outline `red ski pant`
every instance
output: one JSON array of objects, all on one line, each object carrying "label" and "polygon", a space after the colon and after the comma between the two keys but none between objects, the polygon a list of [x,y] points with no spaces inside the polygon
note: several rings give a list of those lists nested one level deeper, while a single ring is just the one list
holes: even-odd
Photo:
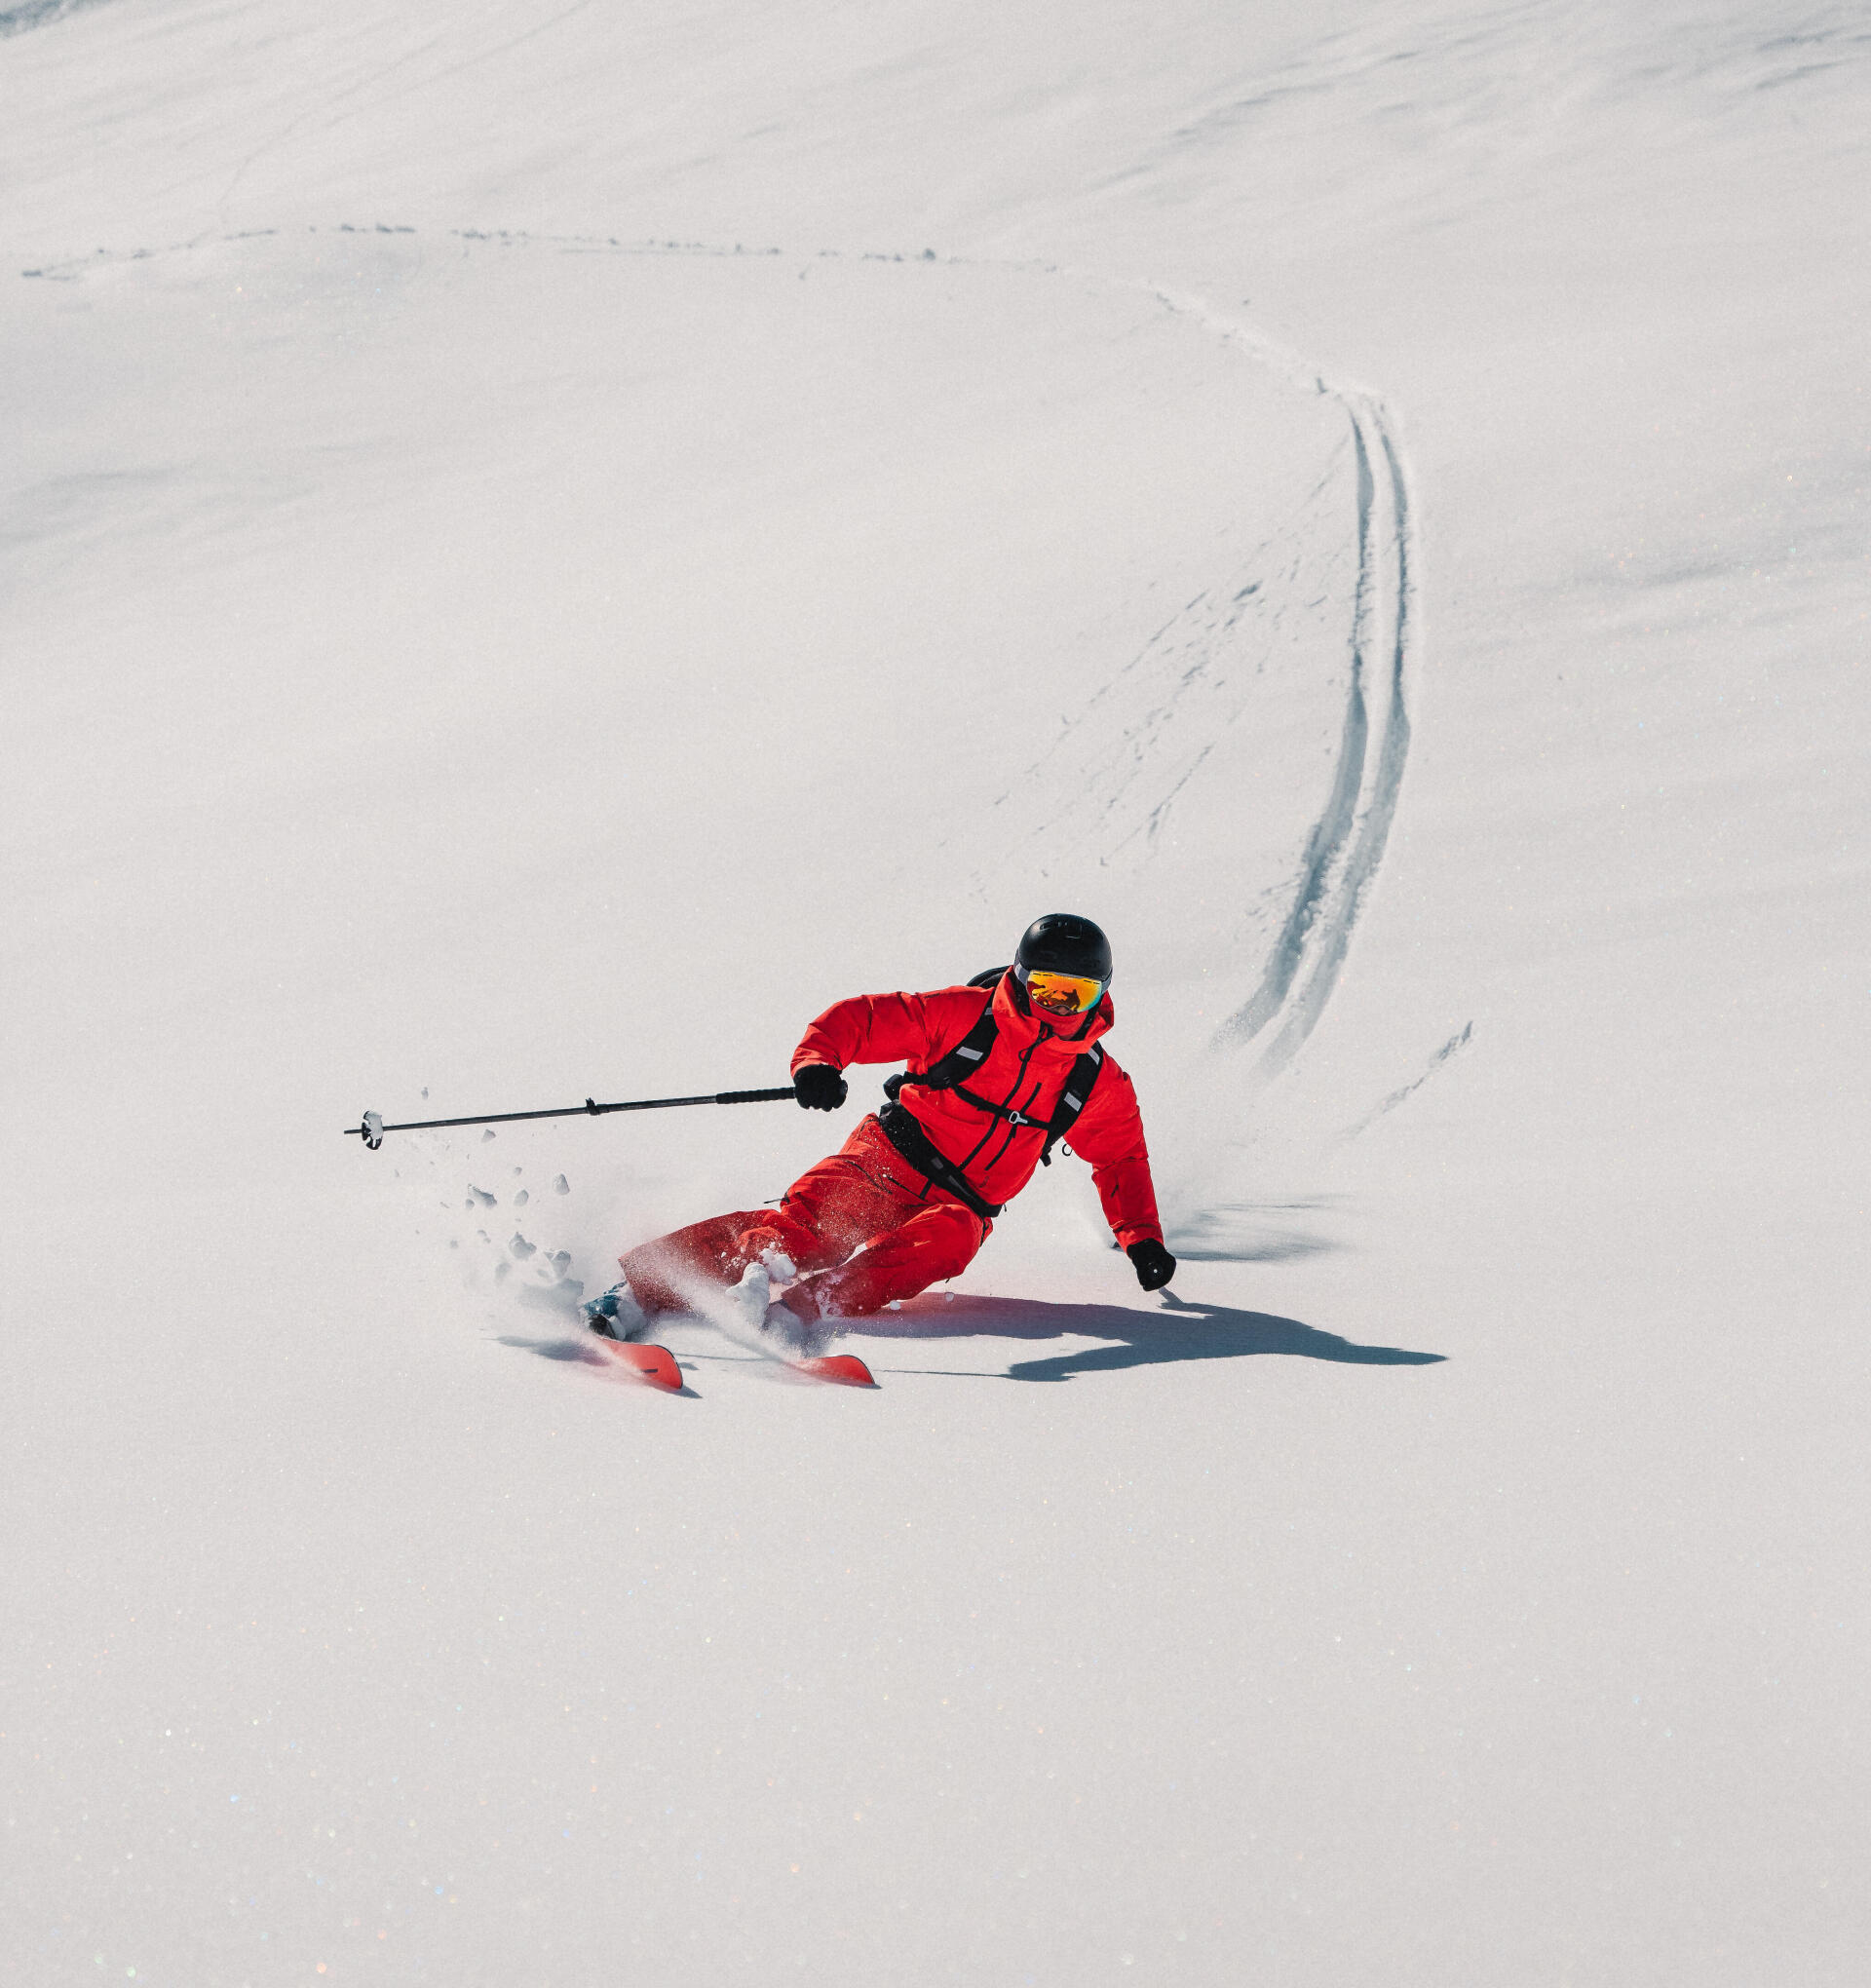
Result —
[{"label": "red ski pant", "polygon": [[779,1206],[718,1215],[640,1245],[619,1259],[633,1295],[648,1313],[685,1309],[684,1286],[701,1280],[731,1284],[769,1250],[780,1249],[803,1275],[783,1301],[803,1318],[863,1316],[959,1274],[976,1254],[992,1226],[963,1204],[924,1181],[889,1142],[873,1115],[859,1125],[840,1152],[817,1164],[789,1188]]}]

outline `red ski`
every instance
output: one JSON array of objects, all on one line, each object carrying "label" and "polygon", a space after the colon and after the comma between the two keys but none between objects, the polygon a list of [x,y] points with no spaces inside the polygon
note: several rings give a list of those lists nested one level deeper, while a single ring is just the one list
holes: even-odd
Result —
[{"label": "red ski", "polygon": [[606,1352],[652,1386],[670,1392],[680,1392],[684,1385],[678,1365],[669,1351],[660,1344],[618,1341],[602,1335],[594,1335]]},{"label": "red ski", "polygon": [[839,1385],[873,1388],[878,1386],[864,1361],[855,1355],[838,1354],[786,1362],[797,1371],[816,1379]]}]

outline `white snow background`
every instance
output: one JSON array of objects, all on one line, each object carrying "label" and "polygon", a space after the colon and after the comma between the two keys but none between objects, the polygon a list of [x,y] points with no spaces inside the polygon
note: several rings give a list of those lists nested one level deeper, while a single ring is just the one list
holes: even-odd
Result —
[{"label": "white snow background", "polygon": [[[810,5],[34,0],[0,10],[0,577],[4,579],[5,1608],[0,1617],[0,1979],[17,1984],[686,1983],[1848,1984],[1871,1968],[1866,1704],[1867,504],[1871,26],[1850,4]],[[689,1392],[656,1395],[585,1347],[568,1307],[660,1227],[773,1197],[876,1098],[873,1071],[836,1121],[776,1105],[357,1141],[348,1124],[780,1083],[804,1021],[839,995],[966,977],[1050,907],[1097,916],[1117,944],[1115,1051],[1136,1075],[1180,1273],[1168,1300],[1140,1297],[1074,1160],[1042,1176],[956,1285],[853,1331],[879,1393],[804,1386],[695,1325],[671,1333]]]}]

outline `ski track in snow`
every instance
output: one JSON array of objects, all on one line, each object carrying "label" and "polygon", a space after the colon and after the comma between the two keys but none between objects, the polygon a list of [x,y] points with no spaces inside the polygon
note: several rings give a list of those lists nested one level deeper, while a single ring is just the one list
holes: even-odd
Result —
[{"label": "ski track in snow", "polygon": [[0,39],[26,32],[32,29],[50,25],[55,21],[89,7],[101,4],[101,0],[18,0],[16,5],[0,7]]},{"label": "ski track in snow", "polygon": [[1417,1077],[1390,1093],[1361,1118],[1339,1134],[1339,1143],[1348,1142],[1413,1095],[1455,1054],[1467,1046],[1472,1038],[1473,1024],[1471,1019],[1436,1051]]},{"label": "ski track in snow", "polygon": [[[1380,870],[1398,805],[1411,737],[1408,698],[1416,645],[1415,512],[1407,471],[1391,415],[1380,399],[1362,390],[1332,385],[1300,360],[1243,325],[1216,315],[1202,300],[1158,289],[1165,306],[1241,347],[1288,380],[1339,401],[1351,425],[1356,475],[1356,556],[1348,695],[1336,769],[1322,810],[1312,827],[1286,916],[1256,989],[1214,1032],[1217,1050],[1241,1049],[1279,1021],[1255,1068],[1256,1081],[1268,1082],[1289,1066],[1325,1010],[1345,965],[1353,933]],[[1379,709],[1373,751],[1371,706]]]},{"label": "ski track in snow", "polygon": [[[1271,1029],[1251,1076],[1262,1087],[1289,1068],[1320,1018],[1343,973],[1355,930],[1379,875],[1399,801],[1411,738],[1409,704],[1418,644],[1416,507],[1394,418],[1378,395],[1329,381],[1300,357],[1193,295],[1040,259],[1015,261],[897,251],[819,249],[809,259],[964,267],[1036,276],[1067,276],[1113,290],[1151,295],[1172,314],[1240,350],[1293,387],[1333,399],[1346,413],[1355,459],[1356,510],[1349,680],[1334,774],[1319,814],[1310,828],[1285,913],[1256,986],[1210,1039],[1218,1053],[1239,1052]],[[1179,696],[1206,674],[1216,647],[1237,629],[1261,583],[1200,590],[1065,725],[1050,753],[1123,687],[1141,663],[1173,638],[1198,651],[1166,701],[1126,720],[1119,759],[1106,767],[1094,829],[1111,823],[1174,714]],[[803,253],[778,247],[461,228],[446,231],[461,243],[578,253],[768,259]],[[250,229],[173,244],[163,249],[109,250],[19,272],[22,277],[73,282],[100,266],[188,251],[208,242],[276,238],[279,229]],[[1177,797],[1201,770],[1217,741],[1211,737],[1106,854],[1113,858],[1140,839],[1149,855]],[[415,228],[377,221],[334,224],[332,233],[415,236]],[[1320,498],[1330,478],[1323,478],[1307,502]]]},{"label": "ski track in snow", "polygon": [[[1409,492],[1403,466],[1385,419],[1374,402],[1348,400],[1357,446],[1359,573],[1344,755],[1326,811],[1315,832],[1314,852],[1269,972],[1298,985],[1257,1069],[1265,1079],[1287,1067],[1319,1018],[1343,971],[1355,927],[1382,865],[1399,800],[1411,735],[1406,694],[1412,640]],[[1216,1032],[1219,1045],[1245,1044],[1279,1012],[1276,1006],[1257,1015],[1254,997]],[[1382,680],[1382,715],[1374,756],[1367,751],[1366,676],[1374,671]],[[1377,569],[1387,554],[1375,548],[1380,536],[1395,568],[1381,586]],[[1373,480],[1372,440],[1381,451],[1384,476]],[[1375,531],[1373,495],[1389,516]],[[1349,853],[1340,862],[1338,850],[1356,822]]]}]

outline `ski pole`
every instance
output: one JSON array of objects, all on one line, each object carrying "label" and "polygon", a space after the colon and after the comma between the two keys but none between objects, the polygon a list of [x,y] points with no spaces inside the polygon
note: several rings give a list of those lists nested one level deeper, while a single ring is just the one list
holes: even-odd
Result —
[{"label": "ski pole", "polygon": [[740,1090],[689,1096],[599,1103],[589,1097],[583,1105],[543,1110],[386,1125],[378,1113],[365,1111],[361,1126],[345,1128],[345,1135],[361,1136],[370,1150],[379,1149],[386,1131],[475,1126],[586,1115],[594,1117],[613,1113],[711,1104],[728,1105],[794,1099],[796,1090],[791,1087]]}]

